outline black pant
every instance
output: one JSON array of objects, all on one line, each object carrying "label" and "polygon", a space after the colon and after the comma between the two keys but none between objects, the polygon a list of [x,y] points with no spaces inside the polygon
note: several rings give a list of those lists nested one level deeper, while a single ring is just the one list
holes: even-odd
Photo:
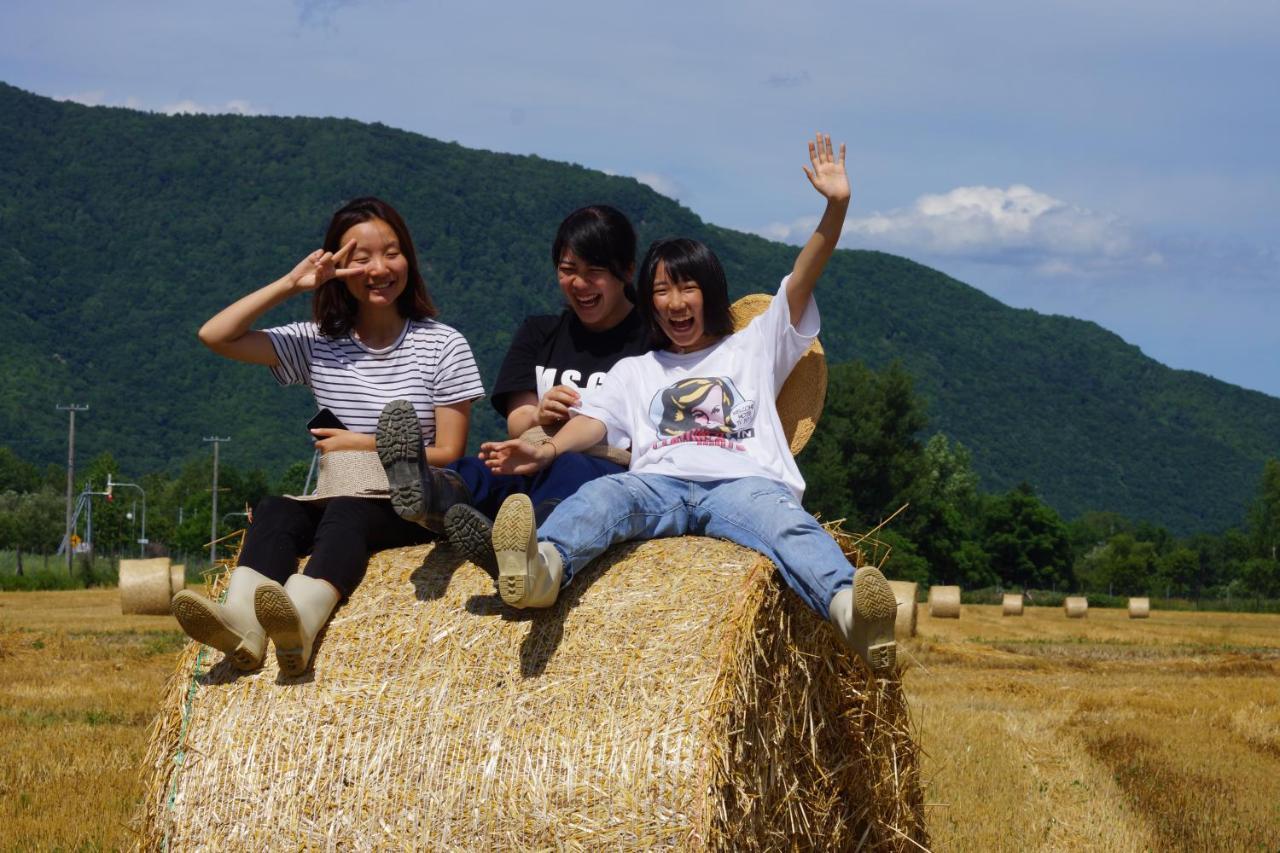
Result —
[{"label": "black pant", "polygon": [[296,571],[299,557],[312,554],[303,574],[332,583],[347,598],[363,579],[370,554],[374,551],[426,542],[432,538],[430,531],[395,514],[390,501],[352,497],[339,497],[321,501],[299,501],[277,496],[268,496],[260,501],[254,511],[253,520],[246,534],[239,562],[282,584]]}]

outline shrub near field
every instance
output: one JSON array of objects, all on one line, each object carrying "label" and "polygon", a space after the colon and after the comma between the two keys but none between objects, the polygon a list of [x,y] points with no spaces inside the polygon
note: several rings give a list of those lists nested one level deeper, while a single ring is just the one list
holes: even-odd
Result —
[{"label": "shrub near field", "polygon": [[899,654],[917,664],[904,679],[922,733],[927,825],[938,850],[1180,850],[1280,848],[1280,631],[1280,618],[1275,615],[1154,612],[1150,620],[1130,621],[1124,611],[1091,609],[1085,620],[1067,620],[1059,608],[1028,607],[1023,617],[1001,617],[999,606],[965,605],[960,620],[919,619],[919,637]]}]

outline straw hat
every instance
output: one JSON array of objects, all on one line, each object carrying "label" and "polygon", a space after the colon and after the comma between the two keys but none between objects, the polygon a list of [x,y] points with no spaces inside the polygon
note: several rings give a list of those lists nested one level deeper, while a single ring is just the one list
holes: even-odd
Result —
[{"label": "straw hat", "polygon": [[296,500],[313,501],[342,496],[389,499],[389,484],[383,467],[376,451],[364,451],[346,450],[319,454],[318,479],[315,493],[305,496],[286,496]]},{"label": "straw hat", "polygon": [[[777,396],[776,404],[779,416],[793,456],[799,454],[812,435],[823,409],[827,384],[827,369],[824,350],[816,338],[793,369]],[[765,311],[773,298],[767,294],[758,293],[748,295],[736,301],[730,308],[735,332],[744,329],[751,320]]]}]

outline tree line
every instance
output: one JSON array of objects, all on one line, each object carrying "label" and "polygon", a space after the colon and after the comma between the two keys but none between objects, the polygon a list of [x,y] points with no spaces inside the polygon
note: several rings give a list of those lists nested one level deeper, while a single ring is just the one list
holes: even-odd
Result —
[{"label": "tree line", "polygon": [[[1280,458],[1266,460],[1248,516],[1224,531],[1177,537],[1162,526],[1106,510],[1088,511],[1068,521],[1038,495],[1035,485],[1024,482],[1004,492],[984,492],[967,448],[939,432],[928,436],[929,416],[908,372],[897,361],[878,372],[855,362],[831,366],[826,402],[817,431],[797,460],[808,484],[804,505],[826,519],[842,519],[849,531],[876,531],[864,547],[876,561],[887,552],[890,576],[926,584],[957,584],[967,590],[1001,588],[1220,600],[1280,597]],[[212,532],[212,454],[188,462],[177,474],[124,472],[110,453],[102,453],[77,470],[77,494],[87,485],[102,492],[108,479],[135,481],[145,491],[147,551],[196,564],[207,561]],[[46,569],[63,536],[66,472],[54,464],[41,469],[0,445],[0,549],[14,553],[13,574]],[[244,526],[247,511],[264,495],[302,492],[309,464],[299,460],[274,481],[260,468],[243,469],[224,462],[219,469],[218,536],[224,536]],[[97,555],[115,558],[141,555],[142,503],[136,490],[117,489],[111,500],[93,496],[93,544]]]},{"label": "tree line", "polygon": [[869,532],[890,518],[864,545],[869,560],[888,554],[890,576],[926,584],[957,584],[967,590],[996,588],[1220,600],[1280,597],[1280,458],[1266,460],[1251,508],[1239,524],[1218,532],[1177,537],[1158,524],[1103,510],[1087,511],[1068,521],[1038,496],[1036,486],[1025,481],[1004,492],[984,493],[967,449],[938,432],[927,438],[928,415],[907,371],[896,361],[878,373],[855,361],[831,368],[826,402],[818,430],[797,460],[808,484],[805,506],[828,519],[844,519],[847,530]]}]

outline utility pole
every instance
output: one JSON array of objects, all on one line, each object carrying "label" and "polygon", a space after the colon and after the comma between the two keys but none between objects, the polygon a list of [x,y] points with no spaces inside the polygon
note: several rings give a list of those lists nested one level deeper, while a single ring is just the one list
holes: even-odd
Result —
[{"label": "utility pole", "polygon": [[69,430],[66,498],[65,527],[65,534],[67,546],[67,569],[69,577],[72,572],[73,550],[71,537],[72,537],[74,473],[75,416],[77,411],[87,411],[90,406],[72,403],[65,405],[57,405],[56,410],[69,412]]},{"label": "utility pole", "polygon": [[219,449],[220,443],[231,441],[230,437],[209,436],[203,438],[203,441],[213,443],[212,507],[211,518],[211,542],[210,565],[216,563],[218,531],[218,487]]}]

